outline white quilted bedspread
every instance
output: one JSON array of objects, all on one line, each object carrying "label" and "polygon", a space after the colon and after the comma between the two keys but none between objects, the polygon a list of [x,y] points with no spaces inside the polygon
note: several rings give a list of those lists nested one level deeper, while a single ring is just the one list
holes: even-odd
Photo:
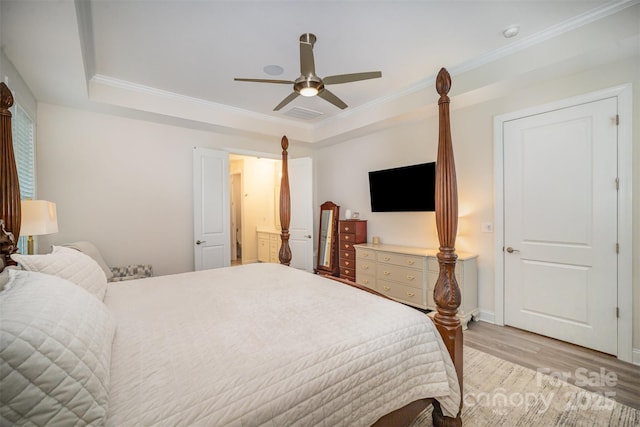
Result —
[{"label": "white quilted bedspread", "polygon": [[104,301],[115,315],[118,325],[112,351],[111,384],[107,426],[141,425],[320,426],[368,426],[383,415],[421,398],[438,397],[446,415],[457,413],[460,397],[453,366],[435,327],[427,316],[410,308],[321,277],[276,264],[252,264],[243,266],[110,284]]}]

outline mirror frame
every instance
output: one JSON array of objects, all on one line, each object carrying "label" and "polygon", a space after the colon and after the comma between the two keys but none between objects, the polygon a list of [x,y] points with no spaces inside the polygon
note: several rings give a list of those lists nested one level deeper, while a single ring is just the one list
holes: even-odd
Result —
[{"label": "mirror frame", "polygon": [[[338,244],[339,206],[330,201],[327,201],[320,206],[319,228],[318,239],[318,247],[316,267],[316,273],[334,276],[339,276],[338,251]],[[326,210],[332,212],[331,227],[329,236],[330,240],[329,255],[328,263],[325,265],[320,263],[322,253],[327,250],[323,246],[323,220],[322,222],[323,214]]]}]

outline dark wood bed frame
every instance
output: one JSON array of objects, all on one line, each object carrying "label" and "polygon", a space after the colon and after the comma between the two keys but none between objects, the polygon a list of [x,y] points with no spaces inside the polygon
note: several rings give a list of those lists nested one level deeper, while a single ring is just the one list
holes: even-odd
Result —
[{"label": "dark wood bed frame", "polygon": [[[450,127],[449,100],[448,94],[451,87],[451,80],[446,68],[441,68],[436,80],[436,88],[439,95],[439,131],[436,167],[436,223],[440,246],[437,256],[439,264],[439,275],[435,286],[434,295],[437,311],[433,319],[455,366],[462,396],[463,362],[463,345],[462,326],[456,314],[461,302],[461,293],[455,277],[455,268],[457,257],[455,251],[458,217],[458,207],[457,184]],[[434,427],[462,426],[461,415],[462,401],[457,417],[453,418],[444,416],[438,401],[432,398],[410,403],[406,406],[383,417],[374,425],[378,427],[383,426],[395,427],[410,424],[429,404],[433,404],[434,408],[432,415]],[[282,178],[280,198],[280,218],[282,230],[281,238],[280,263],[290,265],[291,253],[289,246],[290,200],[287,157],[288,141],[285,135],[281,141],[282,150]],[[330,278],[372,293],[377,293],[368,288],[360,286],[352,282],[331,277]]]},{"label": "dark wood bed frame", "polygon": [[[449,102],[448,92],[451,86],[451,79],[446,69],[442,68],[437,76],[436,89],[440,96],[439,103],[439,133],[436,169],[436,223],[440,246],[438,256],[440,270],[434,293],[437,311],[433,319],[455,366],[462,396],[463,358],[463,348],[462,327],[456,313],[461,302],[461,296],[454,272],[457,256],[455,252],[455,241],[457,229],[458,208],[456,176],[450,129]],[[13,104],[13,97],[8,87],[4,83],[0,83],[0,124],[1,128],[0,153],[0,192],[1,196],[0,219],[0,272],[5,266],[13,264],[10,255],[17,250],[16,241],[20,231],[21,210],[19,185],[12,141],[10,108]],[[433,404],[433,424],[438,427],[462,426],[460,410],[455,418],[444,416],[437,399],[425,399],[409,403],[404,407],[382,417],[374,426],[394,426],[409,425],[428,405]],[[288,173],[288,141],[285,135],[281,140],[282,152],[282,176],[280,197],[281,247],[279,253],[280,264],[290,265],[291,251],[289,245],[289,228],[291,215],[290,192]],[[360,287],[351,282],[342,282],[372,292],[369,288]]]}]

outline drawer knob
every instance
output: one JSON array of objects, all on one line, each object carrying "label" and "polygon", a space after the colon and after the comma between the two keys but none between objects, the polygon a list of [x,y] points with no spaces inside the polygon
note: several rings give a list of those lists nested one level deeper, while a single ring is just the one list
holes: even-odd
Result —
[{"label": "drawer knob", "polygon": [[369,254],[367,253],[363,253],[363,257],[368,257]]},{"label": "drawer knob", "polygon": [[345,227],[345,231],[349,231],[349,227]]},{"label": "drawer knob", "polygon": [[409,265],[413,265],[414,263],[414,261],[412,260],[407,260],[407,264]]},{"label": "drawer knob", "polygon": [[364,283],[365,285],[369,283],[368,279],[364,279],[363,281],[363,285]]},{"label": "drawer knob", "polygon": [[346,244],[344,245],[345,249],[348,249],[350,247],[348,246],[350,245]]},{"label": "drawer knob", "polygon": [[385,256],[384,259],[384,261],[389,261],[390,259],[390,257]]},{"label": "drawer knob", "polygon": [[349,258],[348,257],[351,255],[349,253],[345,253],[345,257]]},{"label": "drawer knob", "polygon": [[407,292],[407,296],[410,297],[410,298],[415,296],[415,293]]},{"label": "drawer knob", "polygon": [[383,286],[383,288],[385,291],[389,291],[390,289],[390,287],[388,286]]},{"label": "drawer knob", "polygon": [[346,235],[345,238],[345,240],[350,240],[350,236],[348,235]]},{"label": "drawer knob", "polygon": [[345,274],[350,274],[350,271],[349,270],[345,270]]},{"label": "drawer knob", "polygon": [[364,270],[368,270],[369,267],[368,264],[366,264],[362,267],[363,269]]},{"label": "drawer knob", "polygon": [[347,265],[347,266],[351,264],[347,261],[345,261],[345,265]]},{"label": "drawer knob", "polygon": [[391,274],[389,271],[384,271],[383,274],[387,276]]},{"label": "drawer knob", "polygon": [[415,278],[415,276],[407,275],[406,278],[410,281],[414,280]]}]

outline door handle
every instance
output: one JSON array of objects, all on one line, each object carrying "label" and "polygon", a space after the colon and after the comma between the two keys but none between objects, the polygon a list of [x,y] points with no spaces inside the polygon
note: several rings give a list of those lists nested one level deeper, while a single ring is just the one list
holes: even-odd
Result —
[{"label": "door handle", "polygon": [[303,237],[308,238],[309,238],[309,239],[313,237],[310,235],[306,235]]},{"label": "door handle", "polygon": [[518,253],[521,251],[519,250],[515,249],[511,247],[507,247],[506,250],[509,253]]},{"label": "door handle", "polygon": [[197,240],[196,243],[198,245],[203,244],[201,243],[206,243],[206,241]]}]

